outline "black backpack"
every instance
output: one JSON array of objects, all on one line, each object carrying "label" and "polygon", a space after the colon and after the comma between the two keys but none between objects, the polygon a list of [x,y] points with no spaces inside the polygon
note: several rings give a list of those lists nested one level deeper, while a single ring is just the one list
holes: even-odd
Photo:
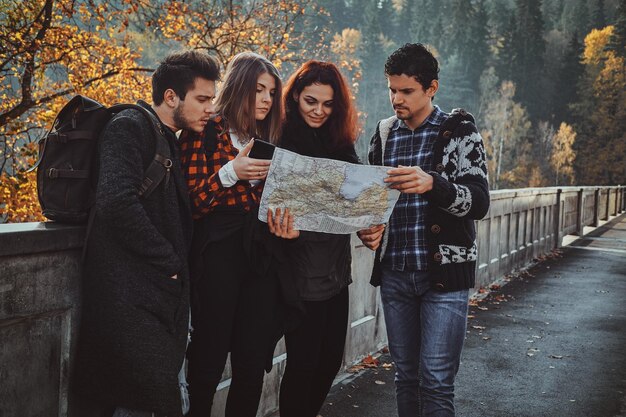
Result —
[{"label": "black backpack", "polygon": [[156,152],[153,160],[146,170],[143,182],[139,190],[139,195],[145,198],[154,190],[168,173],[172,165],[170,147],[164,135],[164,129],[157,117],[144,107],[136,104],[118,104],[107,108],[98,102],[86,97],[78,95],[70,100],[58,114],[51,129],[39,142],[39,160],[32,169],[37,169],[37,182],[38,196],[43,215],[50,220],[65,223],[86,223],[89,217],[91,208],[94,204],[98,173],[97,143],[102,131],[113,116],[124,109],[137,109],[152,123],[156,145]]}]

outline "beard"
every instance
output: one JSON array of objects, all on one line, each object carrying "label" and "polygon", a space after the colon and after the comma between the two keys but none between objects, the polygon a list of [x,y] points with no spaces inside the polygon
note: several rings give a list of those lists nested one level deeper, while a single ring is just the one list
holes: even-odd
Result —
[{"label": "beard", "polygon": [[180,104],[174,111],[173,116],[173,121],[177,129],[193,130],[191,123],[185,116],[183,110],[184,105]]}]

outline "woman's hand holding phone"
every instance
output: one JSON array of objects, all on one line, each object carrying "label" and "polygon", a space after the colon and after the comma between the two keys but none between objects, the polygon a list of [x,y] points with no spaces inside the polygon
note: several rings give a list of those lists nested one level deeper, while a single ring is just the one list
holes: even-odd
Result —
[{"label": "woman's hand holding phone", "polygon": [[233,161],[233,167],[237,176],[241,180],[262,180],[266,178],[271,161],[251,158],[248,156],[255,140],[253,138],[238,154]]}]

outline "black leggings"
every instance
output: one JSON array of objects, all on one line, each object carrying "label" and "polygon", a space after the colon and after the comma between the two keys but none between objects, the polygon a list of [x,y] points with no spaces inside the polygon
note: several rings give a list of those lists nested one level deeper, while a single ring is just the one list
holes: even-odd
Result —
[{"label": "black leggings", "polygon": [[347,286],[339,294],[328,300],[322,301],[304,301],[306,314],[301,325],[295,330],[285,335],[287,355],[286,369],[280,387],[280,417],[315,417],[323,404],[334,379],[342,364],[347,329],[349,297]]},{"label": "black leggings", "polygon": [[231,354],[232,377],[225,412],[225,417],[255,417],[262,390],[265,366],[271,358],[270,346],[275,326],[275,306],[277,299],[277,280],[271,276],[261,277],[256,273],[243,253],[243,237],[241,232],[209,245],[205,253],[209,273],[191,287],[194,292],[192,307],[192,338],[187,352],[190,401],[190,417],[209,417],[215,392],[221,378],[229,350]]}]

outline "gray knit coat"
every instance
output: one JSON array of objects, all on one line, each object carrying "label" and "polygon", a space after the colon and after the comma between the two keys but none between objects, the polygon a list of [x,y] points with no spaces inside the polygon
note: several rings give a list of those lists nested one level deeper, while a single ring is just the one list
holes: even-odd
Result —
[{"label": "gray knit coat", "polygon": [[99,173],[96,197],[96,212],[88,244],[83,285],[83,305],[76,364],[74,386],[84,395],[103,404],[156,412],[170,417],[181,416],[181,403],[177,377],[184,359],[187,338],[189,305],[189,277],[187,261],[192,225],[186,184],[178,160],[178,147],[174,133],[165,128],[174,164],[168,181],[164,181],[146,198],[139,197],[138,188],[155,153],[155,137],[148,120],[138,110],[125,110],[114,117],[104,130],[99,142]]}]

